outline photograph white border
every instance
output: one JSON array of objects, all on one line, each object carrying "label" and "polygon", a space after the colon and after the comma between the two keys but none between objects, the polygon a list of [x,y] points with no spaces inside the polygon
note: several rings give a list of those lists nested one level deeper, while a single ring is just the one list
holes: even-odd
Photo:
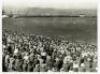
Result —
[{"label": "photograph white border", "polygon": [[[55,74],[67,74],[65,73],[70,74],[86,74],[84,73],[89,74],[98,74],[96,73],[100,74],[100,0],[96,0],[98,4],[97,7],[98,5],[98,15],[96,16],[98,16],[97,20],[98,18],[97,22],[98,28],[97,26],[98,30],[97,32],[98,36],[97,39],[98,37],[97,41],[98,39],[97,43],[98,41],[97,45],[98,43],[98,49],[97,47],[98,51],[98,72],[2,72],[2,4],[3,0],[0,0],[0,74],[20,74],[18,73],[23,74],[34,74],[32,73],[37,74],[52,74],[50,73]],[[55,1],[56,0],[54,0],[54,1]],[[91,5],[90,4],[90,6],[91,6]]]}]

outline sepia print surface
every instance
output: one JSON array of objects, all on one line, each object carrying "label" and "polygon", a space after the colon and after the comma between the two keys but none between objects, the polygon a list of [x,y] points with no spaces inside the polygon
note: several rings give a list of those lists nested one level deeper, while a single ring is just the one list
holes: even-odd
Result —
[{"label": "sepia print surface", "polygon": [[97,21],[97,14],[96,1],[94,0],[44,0],[3,0],[2,17],[2,67],[2,71],[5,72],[97,72]]}]

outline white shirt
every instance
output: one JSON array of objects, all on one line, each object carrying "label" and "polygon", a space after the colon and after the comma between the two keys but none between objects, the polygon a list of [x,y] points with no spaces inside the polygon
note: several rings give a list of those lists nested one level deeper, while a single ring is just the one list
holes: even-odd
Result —
[{"label": "white shirt", "polygon": [[85,64],[83,63],[82,62],[81,67],[85,67]]},{"label": "white shirt", "polygon": [[46,52],[42,52],[41,54],[42,56],[46,56]]},{"label": "white shirt", "polygon": [[29,57],[29,56],[24,56],[24,58],[27,62]]},{"label": "white shirt", "polygon": [[79,65],[74,63],[73,66],[73,68],[78,68],[79,66]]},{"label": "white shirt", "polygon": [[18,53],[18,49],[15,49],[14,52],[15,55],[19,54]]}]

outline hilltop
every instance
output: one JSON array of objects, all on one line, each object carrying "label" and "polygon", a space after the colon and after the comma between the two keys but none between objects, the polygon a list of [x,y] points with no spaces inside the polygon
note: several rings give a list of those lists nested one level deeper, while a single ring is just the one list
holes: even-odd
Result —
[{"label": "hilltop", "polygon": [[13,14],[11,15],[24,16],[77,16],[81,14],[83,15],[90,16],[96,16],[97,12],[97,10],[93,9],[60,9],[46,8],[35,8],[29,7],[31,8],[27,7],[28,8],[24,8],[16,9],[17,8],[13,9],[8,8],[10,9],[3,9],[3,13],[5,13],[6,15],[10,15]]}]

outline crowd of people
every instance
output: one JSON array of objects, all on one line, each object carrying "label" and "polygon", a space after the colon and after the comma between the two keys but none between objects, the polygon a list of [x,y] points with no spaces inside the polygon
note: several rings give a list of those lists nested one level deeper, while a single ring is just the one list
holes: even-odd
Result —
[{"label": "crowd of people", "polygon": [[14,32],[9,31],[5,30],[3,30],[2,37],[2,64],[3,62],[2,68],[4,72],[96,72],[97,70],[97,50],[96,45],[85,43],[87,42],[77,42],[69,41],[61,39],[55,39],[47,36],[31,34]]}]

